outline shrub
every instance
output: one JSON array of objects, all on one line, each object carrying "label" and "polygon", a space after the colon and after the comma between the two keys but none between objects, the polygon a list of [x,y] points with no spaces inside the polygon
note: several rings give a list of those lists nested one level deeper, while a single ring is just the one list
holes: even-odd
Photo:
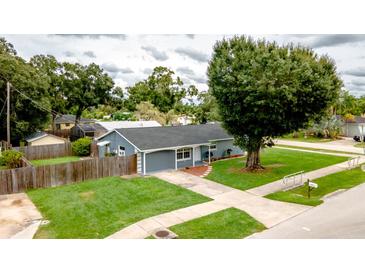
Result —
[{"label": "shrub", "polygon": [[85,137],[77,140],[72,143],[72,149],[75,155],[76,154],[78,156],[89,156],[90,154],[90,150],[92,141],[93,140],[87,137]]},{"label": "shrub", "polygon": [[5,150],[7,151],[2,152],[0,159],[0,165],[4,165],[9,168],[18,168],[22,166],[22,159],[21,159],[23,155],[22,153],[14,150]]}]

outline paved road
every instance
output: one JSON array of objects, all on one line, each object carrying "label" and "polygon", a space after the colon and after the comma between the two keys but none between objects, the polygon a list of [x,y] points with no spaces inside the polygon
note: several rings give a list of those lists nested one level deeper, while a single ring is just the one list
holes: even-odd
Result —
[{"label": "paved road", "polygon": [[325,143],[313,143],[297,141],[281,140],[276,140],[276,143],[280,145],[280,144],[284,145],[301,147],[319,149],[335,150],[336,151],[349,152],[353,153],[364,154],[364,149],[355,147],[352,145],[356,143],[355,142],[352,144],[346,143],[343,141],[336,141]]},{"label": "paved road", "polygon": [[253,235],[248,238],[273,239],[295,239],[310,238],[314,239],[337,238],[346,238],[365,239],[365,183],[335,196],[334,196],[321,205],[305,212],[265,231],[259,234]]}]

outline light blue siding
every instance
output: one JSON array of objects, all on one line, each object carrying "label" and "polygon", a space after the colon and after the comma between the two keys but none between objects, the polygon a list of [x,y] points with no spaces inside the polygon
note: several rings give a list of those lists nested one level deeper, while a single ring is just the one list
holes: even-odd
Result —
[{"label": "light blue siding", "polygon": [[[243,154],[243,151],[238,147],[233,145],[233,140],[224,140],[220,141],[217,141],[213,143],[216,144],[216,150],[211,150],[212,155],[211,158],[220,158],[229,156],[227,150],[230,149],[232,150],[230,154],[231,156],[235,155],[239,155]],[[204,160],[208,160],[208,146],[201,146],[202,159]]]},{"label": "light blue siding", "polygon": [[[135,148],[130,143],[117,133],[116,132],[112,132],[98,140],[98,142],[106,141],[110,141],[110,152],[114,152],[117,153],[118,148],[119,144],[125,147],[125,155],[128,156],[135,154]],[[99,157],[104,157],[105,153],[105,146],[102,150],[99,146]]]}]

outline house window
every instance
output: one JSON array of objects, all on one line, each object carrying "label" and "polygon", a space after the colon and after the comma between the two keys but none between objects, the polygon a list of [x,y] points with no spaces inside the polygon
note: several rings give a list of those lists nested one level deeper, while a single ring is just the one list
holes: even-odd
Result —
[{"label": "house window", "polygon": [[123,157],[121,156],[125,156],[125,147],[120,145],[119,144],[118,151],[118,156]]},{"label": "house window", "polygon": [[177,152],[177,161],[179,161],[190,160],[191,158],[191,149],[189,148],[184,148],[182,149],[178,149]]},{"label": "house window", "polygon": [[61,129],[61,125],[60,124],[56,124],[56,129],[59,130]]},{"label": "house window", "polygon": [[217,148],[216,144],[211,144],[210,147],[210,151],[213,151],[217,149]]},{"label": "house window", "polygon": [[68,127],[70,126],[70,123],[68,123],[64,124]]}]

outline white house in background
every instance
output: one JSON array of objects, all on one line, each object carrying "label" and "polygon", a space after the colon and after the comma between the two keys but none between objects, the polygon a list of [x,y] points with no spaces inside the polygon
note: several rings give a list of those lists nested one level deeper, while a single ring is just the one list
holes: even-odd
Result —
[{"label": "white house in background", "polygon": [[365,117],[358,116],[354,116],[354,119],[352,120],[346,120],[340,115],[335,116],[342,121],[343,121],[342,132],[343,135],[347,137],[361,136],[365,136]]},{"label": "white house in background", "polygon": [[180,116],[177,118],[177,122],[181,125],[189,125],[193,123],[193,117],[184,115],[185,116]]}]

